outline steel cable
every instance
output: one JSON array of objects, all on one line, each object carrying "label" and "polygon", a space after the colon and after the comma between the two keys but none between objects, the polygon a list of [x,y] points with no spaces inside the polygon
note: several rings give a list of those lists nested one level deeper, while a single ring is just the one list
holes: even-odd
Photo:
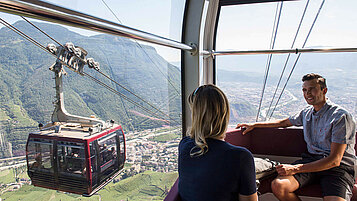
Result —
[{"label": "steel cable", "polygon": [[45,47],[41,44],[36,41],[21,31],[1,18],[0,19],[0,23],[2,24],[13,31],[29,41],[30,42],[42,49],[46,51],[47,52],[51,53],[53,56],[53,54],[46,49],[46,47]]},{"label": "steel cable", "polygon": [[[290,72],[288,77],[280,94],[272,111],[270,118],[271,118],[277,106],[284,91],[296,66],[297,62],[298,62],[301,55],[301,53],[299,53]],[[310,35],[315,24],[320,13],[325,2],[325,0],[323,0],[316,15],[314,20],[312,24],[305,40],[303,44],[302,48],[304,48]]]},{"label": "steel cable", "polygon": [[[165,74],[164,74],[153,60],[141,45],[140,43],[139,43],[134,39],[135,42],[140,48],[144,53],[150,60],[154,65],[159,72],[163,75],[170,85],[171,85],[178,95],[180,95],[180,92],[176,88],[169,77],[165,77]],[[108,9],[117,20],[120,24],[122,24],[121,20],[118,17],[110,7],[105,1],[106,0],[101,0]],[[160,108],[156,110],[158,111],[161,111],[162,107],[159,107]],[[166,75],[169,76],[169,75],[170,74]],[[143,122],[145,122],[144,120]],[[139,124],[140,126],[140,123]]]},{"label": "steel cable", "polygon": [[[129,124],[133,130],[134,131],[135,129],[130,119],[131,119],[128,112],[122,97],[120,96],[119,95],[120,99],[120,100],[124,109],[127,119]],[[114,73],[112,72],[112,68],[110,64],[109,60],[104,52],[101,50],[106,59],[107,63],[111,70],[111,74],[113,75]],[[117,87],[116,89],[119,91],[119,90]]]},{"label": "steel cable", "polygon": [[[285,70],[291,54],[289,53],[286,59],[284,66],[280,75],[280,77],[276,87],[271,101],[267,112],[266,115],[265,120],[266,120],[269,114],[271,107],[273,103],[278,89],[280,85],[280,83],[285,72]],[[294,38],[291,46],[292,49],[296,41],[298,35],[304,18],[306,13],[307,7],[308,9],[309,1],[311,0],[307,0],[307,2],[306,4],[299,24]],[[271,117],[270,115],[269,120]]]},{"label": "steel cable", "polygon": [[[39,43],[35,40],[18,29],[1,18],[0,19],[0,23],[12,30],[16,33],[23,37],[32,43],[39,47],[45,51],[49,53],[56,58],[57,58],[57,56],[48,50],[43,45]],[[148,109],[127,97],[123,94],[114,89],[97,79],[84,72],[83,74],[86,76],[90,78],[97,83],[103,86],[109,90],[117,94],[117,95],[121,95],[126,98],[123,99],[125,99],[135,105],[136,105],[141,108],[145,111],[149,113],[154,114],[156,117],[163,118],[158,116],[157,117],[156,113]],[[70,68],[66,63],[61,61],[62,64]],[[158,112],[162,112],[161,113],[167,116],[171,119],[170,117],[161,111]],[[180,123],[172,119],[175,122],[179,124]]]},{"label": "steel cable", "polygon": [[[180,93],[176,88],[169,78],[167,77],[165,77],[165,75],[159,68],[153,60],[141,45],[141,44],[137,42],[138,41],[134,39],[135,42],[146,55],[154,65],[155,67],[156,65],[157,70],[163,75],[168,82],[173,88],[177,93],[177,94],[181,94]],[[104,4],[114,16],[118,21],[121,25],[122,23],[121,21],[117,16],[109,6],[104,0],[101,0]]]},{"label": "steel cable", "polygon": [[[157,115],[156,113],[146,108],[135,101],[134,101],[118,91],[114,89],[108,85],[104,83],[92,76],[87,73],[84,72],[83,74],[91,79],[102,86],[116,94],[119,95],[129,102],[140,108],[154,116],[159,119],[163,118],[162,117]],[[174,121],[177,123],[179,123],[175,121],[176,120],[172,120]],[[169,121],[164,119],[163,119],[165,121]]]},{"label": "steel cable", "polygon": [[65,47],[56,40],[41,29],[31,22],[24,17],[22,15],[21,18],[23,18],[23,19],[34,27],[42,33],[54,41],[59,45],[63,47]]},{"label": "steel cable", "polygon": [[[283,5],[283,3],[281,0],[280,4],[280,8],[278,13],[279,4],[277,4],[273,29],[270,44],[270,48],[273,49],[275,45],[276,38],[277,32],[279,25],[281,13]],[[259,104],[256,118],[256,122],[258,121],[262,103],[264,95],[266,85],[268,77],[270,66],[272,55],[271,53],[268,57],[266,65],[266,68],[264,77],[263,86],[261,94],[261,96]]]},{"label": "steel cable", "polygon": [[[110,77],[99,70],[96,71],[98,72],[106,78],[113,82],[124,89],[125,90],[131,94],[153,108],[157,111],[165,115],[167,115],[166,114],[162,112],[162,111],[151,104],[147,101],[137,95],[122,85],[111,78]],[[65,47],[62,45],[53,38],[46,33],[38,27],[32,23],[27,20],[26,21],[28,22],[37,29],[54,41],[63,47]],[[81,61],[86,63],[82,58],[76,57],[82,60]]]},{"label": "steel cable", "polygon": [[[160,112],[165,115],[167,115],[161,111],[157,108],[145,100],[134,93],[128,89],[111,78],[110,77],[99,70],[97,70],[99,73],[111,81],[118,85],[131,94],[156,110]],[[57,43],[61,46],[64,47],[63,45],[62,45],[56,40],[50,36],[34,24],[27,20],[23,17],[24,19],[41,32],[51,39]],[[83,59],[74,55],[75,56],[81,60],[82,62],[87,63]]]}]

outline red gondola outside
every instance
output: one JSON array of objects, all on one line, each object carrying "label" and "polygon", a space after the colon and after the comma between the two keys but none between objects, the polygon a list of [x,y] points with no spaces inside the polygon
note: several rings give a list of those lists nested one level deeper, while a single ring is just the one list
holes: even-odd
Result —
[{"label": "red gondola outside", "polygon": [[125,160],[125,137],[121,126],[113,124],[111,127],[104,131],[91,135],[87,127],[82,127],[78,124],[63,124],[60,133],[55,132],[56,126],[49,129],[34,133],[30,133],[28,139],[26,152],[28,171],[30,177],[33,185],[41,187],[47,188],[89,196],[96,192],[118,175],[123,167]]}]

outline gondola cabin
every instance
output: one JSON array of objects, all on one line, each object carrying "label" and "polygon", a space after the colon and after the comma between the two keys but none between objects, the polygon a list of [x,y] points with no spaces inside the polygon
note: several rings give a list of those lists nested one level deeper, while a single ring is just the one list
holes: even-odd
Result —
[{"label": "gondola cabin", "polygon": [[83,127],[79,124],[70,124],[69,123],[41,129],[41,131],[30,133],[27,141],[26,152],[28,170],[28,174],[31,179],[33,185],[41,187],[47,188],[89,196],[93,194],[99,190],[119,174],[124,165],[125,159],[125,137],[121,126],[114,124],[101,132],[91,134],[91,129],[88,127]]},{"label": "gondola cabin", "polygon": [[[66,65],[72,70],[81,74],[84,65],[90,63],[83,60],[87,53],[83,49],[76,47],[71,43],[67,43],[63,48],[49,45],[48,49],[58,56],[56,63],[49,69],[55,73],[56,93],[55,109],[52,115],[51,122],[45,126],[39,125],[40,131],[29,134],[26,147],[26,154],[28,173],[33,185],[46,188],[67,192],[79,194],[86,196],[91,196],[115,178],[120,172],[123,169],[126,155],[124,131],[120,125],[114,124],[113,120],[105,122],[94,117],[85,117],[69,114],[64,107],[63,88],[62,76],[64,71],[64,65]],[[99,69],[98,63],[96,69]]]}]

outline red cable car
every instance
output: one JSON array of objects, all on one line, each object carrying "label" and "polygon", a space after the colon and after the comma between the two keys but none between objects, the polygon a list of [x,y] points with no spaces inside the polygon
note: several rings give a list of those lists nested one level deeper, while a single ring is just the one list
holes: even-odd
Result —
[{"label": "red cable car", "polygon": [[[28,174],[31,179],[33,185],[41,187],[90,196],[103,187],[119,174],[124,165],[125,157],[125,145],[124,134],[121,126],[114,124],[105,131],[91,135],[87,128],[72,124],[63,124],[37,133],[30,133],[28,139],[26,149],[27,156]],[[58,126],[62,127],[60,132],[56,133]]]},{"label": "red cable car", "polygon": [[46,188],[89,196],[91,196],[115,178],[123,168],[126,156],[125,142],[125,138],[121,125],[114,124],[113,120],[106,122],[93,117],[89,118],[68,114],[64,107],[62,85],[62,77],[65,73],[63,67],[63,62],[73,70],[81,74],[83,67],[87,62],[82,62],[86,53],[83,49],[73,46],[73,44],[67,44],[64,47],[49,49],[58,55],[58,61],[49,69],[55,72],[56,94],[55,109],[52,115],[52,122],[45,126],[40,125],[40,131],[29,133],[26,149],[26,154],[28,173],[33,185]]}]

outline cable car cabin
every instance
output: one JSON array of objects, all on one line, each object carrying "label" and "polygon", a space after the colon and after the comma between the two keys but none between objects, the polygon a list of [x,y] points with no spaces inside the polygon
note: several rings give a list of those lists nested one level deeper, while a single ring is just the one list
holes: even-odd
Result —
[{"label": "cable car cabin", "polygon": [[46,188],[89,196],[101,189],[119,174],[124,165],[126,153],[125,152],[125,137],[121,126],[114,124],[107,129],[91,135],[90,128],[86,127],[81,127],[80,124],[63,124],[59,132],[56,132],[56,128],[49,129],[38,132],[30,133],[27,141],[26,152],[28,170],[28,174],[31,179],[33,185]]}]

